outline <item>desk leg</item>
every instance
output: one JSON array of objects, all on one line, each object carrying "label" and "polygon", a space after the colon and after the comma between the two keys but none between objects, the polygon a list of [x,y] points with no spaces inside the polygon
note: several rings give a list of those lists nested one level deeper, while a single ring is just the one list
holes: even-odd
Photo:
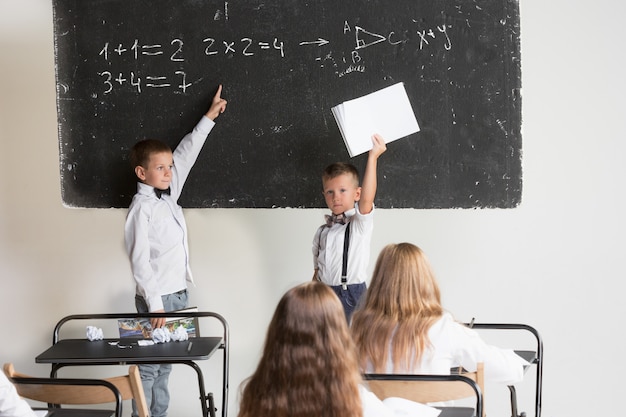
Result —
[{"label": "desk leg", "polygon": [[215,412],[216,408],[215,407],[214,398],[212,393],[208,393],[208,406],[210,411],[211,417],[215,417]]},{"label": "desk leg", "polygon": [[511,385],[512,386],[508,386],[509,390],[510,390],[511,408],[512,417],[525,417],[526,413],[524,412],[520,414],[518,414],[517,400],[516,391],[515,387]]},{"label": "desk leg", "polygon": [[203,417],[215,417],[215,409],[212,394],[206,395],[206,392],[204,384],[204,380],[202,372],[199,366],[195,362],[191,361],[192,362],[187,362],[188,365],[195,369],[198,379],[198,383],[200,394],[200,399],[203,413]]},{"label": "desk leg", "polygon": [[52,364],[51,369],[50,378],[56,378],[57,376],[57,372],[61,367],[60,365],[56,364]]},{"label": "desk leg", "polygon": [[[60,366],[56,364],[52,364],[51,369],[50,378],[56,378],[58,369],[60,368]],[[47,404],[48,408],[60,408],[60,405],[58,404],[53,404],[49,403]]]}]

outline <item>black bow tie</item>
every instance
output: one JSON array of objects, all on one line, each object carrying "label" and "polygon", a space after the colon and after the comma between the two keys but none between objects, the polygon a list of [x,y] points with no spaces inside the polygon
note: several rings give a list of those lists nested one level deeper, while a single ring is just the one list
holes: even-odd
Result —
[{"label": "black bow tie", "polygon": [[329,215],[325,215],[326,222],[326,226],[328,227],[332,227],[335,223],[341,224],[345,224],[347,220],[347,216],[343,213],[336,215],[335,214]]},{"label": "black bow tie", "polygon": [[170,194],[170,189],[168,186],[168,188],[164,190],[156,188],[154,188],[154,191],[157,197],[160,199],[163,194],[171,195]]}]

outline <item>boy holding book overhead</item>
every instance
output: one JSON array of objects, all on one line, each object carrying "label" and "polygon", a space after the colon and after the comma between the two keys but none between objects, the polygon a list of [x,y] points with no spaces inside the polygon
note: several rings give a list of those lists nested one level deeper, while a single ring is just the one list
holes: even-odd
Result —
[{"label": "boy holding book overhead", "polygon": [[376,133],[372,138],[373,146],[369,153],[361,187],[358,170],[350,163],[334,163],[325,168],[322,176],[323,194],[327,205],[332,214],[326,216],[326,223],[318,228],[313,239],[314,271],[313,279],[321,281],[332,288],[342,302],[348,324],[354,310],[366,291],[367,268],[369,263],[370,245],[373,227],[374,200],[377,188],[377,164],[379,156],[387,150],[385,140]]}]

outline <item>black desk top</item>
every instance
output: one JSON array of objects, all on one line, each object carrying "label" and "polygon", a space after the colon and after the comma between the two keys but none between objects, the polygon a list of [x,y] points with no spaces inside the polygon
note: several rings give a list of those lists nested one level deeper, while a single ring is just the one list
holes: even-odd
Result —
[{"label": "black desk top", "polygon": [[537,356],[537,352],[533,351],[519,350],[515,350],[516,354],[524,359],[531,364],[532,364],[536,363],[538,359]]},{"label": "black desk top", "polygon": [[[524,372],[528,369],[530,365],[536,364],[538,360],[536,351],[514,350],[515,353],[530,364],[524,367]],[[452,367],[451,370],[451,374],[456,374],[468,372],[464,368],[460,367]]]},{"label": "black desk top", "polygon": [[208,359],[223,344],[223,337],[197,337],[180,342],[172,342],[143,346],[137,344],[138,339],[125,338],[121,339],[108,339],[93,341],[86,339],[62,339],[35,358],[36,363],[67,364],[104,364],[127,363],[174,363]]},{"label": "black desk top", "polygon": [[438,417],[475,417],[475,412],[474,408],[470,407],[435,407],[442,411],[441,412]]}]

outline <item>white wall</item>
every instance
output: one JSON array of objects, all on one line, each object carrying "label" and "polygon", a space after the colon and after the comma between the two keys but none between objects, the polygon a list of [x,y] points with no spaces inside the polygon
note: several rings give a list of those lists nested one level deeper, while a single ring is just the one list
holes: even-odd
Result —
[{"label": "white wall", "polygon": [[[508,210],[378,210],[372,253],[374,257],[387,242],[412,241],[425,249],[438,273],[446,306],[462,320],[529,323],[544,336],[545,352],[543,416],[612,415],[616,399],[624,395],[623,320],[626,311],[623,288],[626,223],[624,219],[625,89],[623,31],[624,3],[607,0],[591,2],[522,0],[523,150],[524,188],[522,206]],[[0,362],[12,361],[25,372],[46,376],[50,368],[33,362],[36,355],[49,346],[55,321],[68,314],[133,311],[133,287],[123,246],[124,210],[65,209],[61,204],[55,98],[52,16],[50,0],[1,0],[0,5],[0,131],[2,159],[0,166],[0,311],[6,328],[0,346]],[[224,314],[232,328],[230,415],[235,417],[237,385],[254,370],[268,320],[278,299],[287,288],[311,276],[310,239],[325,210],[204,210],[186,210],[193,266],[198,284],[191,294],[192,304]],[[174,395],[171,415],[198,413],[197,395],[188,388],[189,370],[176,367],[171,386]],[[494,388],[489,391],[488,405],[491,416],[506,415],[506,393]],[[531,383],[522,384],[523,408],[532,416]],[[219,394],[217,378],[207,374],[208,387]],[[103,368],[94,368],[90,375],[99,375]],[[82,372],[72,367],[64,375]]]}]

